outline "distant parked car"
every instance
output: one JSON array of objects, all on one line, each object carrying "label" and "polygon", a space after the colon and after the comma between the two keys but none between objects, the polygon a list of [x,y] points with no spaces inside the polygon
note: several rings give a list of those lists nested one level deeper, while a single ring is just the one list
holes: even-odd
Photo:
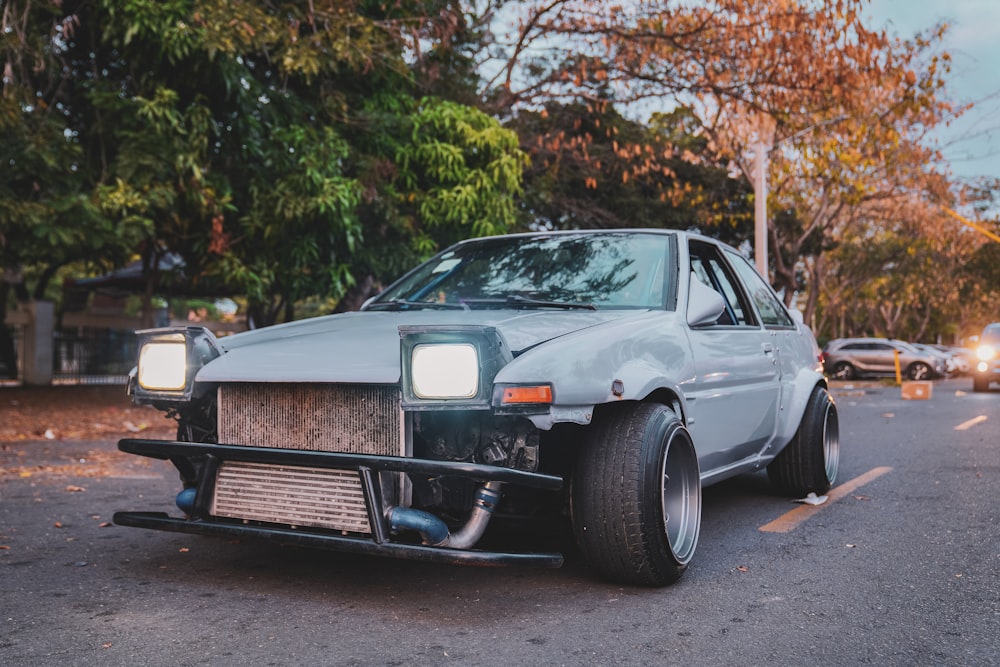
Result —
[{"label": "distant parked car", "polygon": [[896,375],[895,352],[899,354],[900,370],[903,376],[911,380],[927,380],[946,375],[946,364],[938,355],[919,350],[905,341],[883,338],[847,338],[831,340],[823,349],[824,366],[827,376],[835,379],[848,380],[868,376],[892,376]]},{"label": "distant parked car", "polygon": [[966,375],[970,373],[973,367],[975,360],[975,350],[965,347],[959,346],[937,345],[931,346],[951,356],[954,366],[954,373],[958,375]]},{"label": "distant parked car", "polygon": [[944,366],[944,373],[949,376],[958,372],[958,364],[953,354],[932,345],[911,342],[910,345],[920,351],[939,358]]},{"label": "distant parked car", "polygon": [[975,392],[984,392],[989,390],[991,382],[1000,382],[1000,322],[987,324],[979,340],[979,345],[976,351],[977,360],[973,370],[973,387]]}]

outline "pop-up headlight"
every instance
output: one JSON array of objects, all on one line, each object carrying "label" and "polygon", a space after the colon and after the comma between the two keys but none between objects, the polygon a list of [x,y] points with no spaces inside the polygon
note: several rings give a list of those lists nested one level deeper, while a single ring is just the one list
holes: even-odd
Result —
[{"label": "pop-up headlight", "polygon": [[469,326],[401,326],[399,330],[401,339],[401,368],[403,407],[410,410],[459,408],[488,409],[492,395],[492,382],[497,372],[513,358],[496,329],[491,327]]},{"label": "pop-up headlight", "polygon": [[471,344],[435,344],[418,344],[413,348],[411,358],[411,376],[413,392],[419,399],[466,399],[475,397],[479,387],[479,361],[476,347]]},{"label": "pop-up headlight", "polygon": [[138,331],[138,361],[130,379],[130,385],[137,402],[190,401],[194,391],[194,378],[199,369],[221,353],[213,333],[202,327],[187,327],[174,329],[153,329]]},{"label": "pop-up headlight", "polygon": [[150,340],[140,347],[137,369],[137,384],[144,389],[156,391],[182,391],[186,383],[186,353],[187,345],[183,333],[177,333]]}]

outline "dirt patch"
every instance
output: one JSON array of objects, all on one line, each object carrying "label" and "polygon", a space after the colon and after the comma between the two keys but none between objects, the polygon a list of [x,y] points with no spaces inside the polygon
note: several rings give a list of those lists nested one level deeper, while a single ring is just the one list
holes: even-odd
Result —
[{"label": "dirt patch", "polygon": [[161,412],[149,406],[134,406],[122,386],[53,386],[49,387],[0,387],[0,443],[47,440],[99,441],[133,437],[164,439],[174,439],[177,425]]}]

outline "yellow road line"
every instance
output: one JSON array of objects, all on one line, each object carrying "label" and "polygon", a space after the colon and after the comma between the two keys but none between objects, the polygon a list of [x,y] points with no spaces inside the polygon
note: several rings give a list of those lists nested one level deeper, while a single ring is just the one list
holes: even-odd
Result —
[{"label": "yellow road line", "polygon": [[892,467],[883,467],[875,468],[843,484],[832,489],[827,493],[828,501],[822,505],[802,505],[786,513],[780,517],[760,527],[760,532],[788,533],[800,524],[819,512],[828,505],[848,495],[858,488],[891,471]]},{"label": "yellow road line", "polygon": [[987,417],[984,415],[980,415],[961,424],[956,426],[954,430],[960,430],[958,431],[966,430],[980,423],[987,421]]}]

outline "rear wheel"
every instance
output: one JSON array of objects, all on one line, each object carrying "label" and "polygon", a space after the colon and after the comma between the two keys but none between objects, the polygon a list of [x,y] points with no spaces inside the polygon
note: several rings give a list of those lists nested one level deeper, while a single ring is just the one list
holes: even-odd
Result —
[{"label": "rear wheel", "polygon": [[832,370],[831,377],[840,380],[851,380],[857,378],[857,372],[854,366],[847,362],[842,361],[835,364]]},{"label": "rear wheel", "polygon": [[839,421],[836,407],[826,388],[816,387],[810,397],[798,429],[792,440],[768,466],[767,471],[772,484],[783,493],[802,497],[810,492],[820,494],[829,490],[836,478],[839,466],[840,447],[839,442]]},{"label": "rear wheel", "polygon": [[605,408],[589,431],[573,476],[571,504],[573,529],[577,544],[589,562],[605,577],[615,582],[651,586],[665,586],[677,580],[690,562],[697,546],[701,514],[701,486],[697,456],[689,433],[672,410],[662,404],[618,404]]}]

